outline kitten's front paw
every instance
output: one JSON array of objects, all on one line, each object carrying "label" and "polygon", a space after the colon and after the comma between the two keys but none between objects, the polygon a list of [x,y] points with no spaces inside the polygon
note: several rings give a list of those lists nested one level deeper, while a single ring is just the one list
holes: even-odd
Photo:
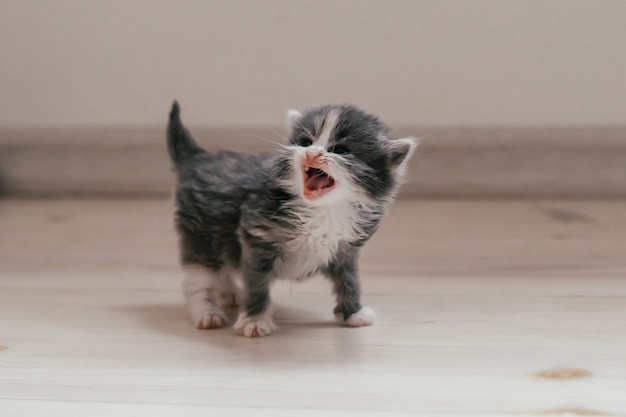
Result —
[{"label": "kitten's front paw", "polygon": [[234,326],[235,331],[239,334],[248,337],[259,337],[268,336],[276,330],[276,327],[269,312],[266,312],[256,316],[249,316],[244,312],[242,312]]},{"label": "kitten's front paw", "polygon": [[373,311],[368,307],[363,307],[357,312],[352,314],[345,321],[341,315],[337,315],[337,319],[345,325],[351,327],[359,327],[368,326],[373,324],[375,320],[375,315]]},{"label": "kitten's front paw", "polygon": [[197,329],[214,329],[223,327],[226,322],[226,318],[221,314],[217,314],[216,312],[207,310],[192,317],[192,318]]}]

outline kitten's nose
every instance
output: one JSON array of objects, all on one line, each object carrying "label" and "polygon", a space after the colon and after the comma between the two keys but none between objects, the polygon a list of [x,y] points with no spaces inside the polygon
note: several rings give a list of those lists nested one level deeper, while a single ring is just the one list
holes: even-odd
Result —
[{"label": "kitten's nose", "polygon": [[311,162],[321,157],[324,150],[323,148],[316,146],[312,146],[308,148],[307,147],[306,154],[307,161],[311,161]]}]

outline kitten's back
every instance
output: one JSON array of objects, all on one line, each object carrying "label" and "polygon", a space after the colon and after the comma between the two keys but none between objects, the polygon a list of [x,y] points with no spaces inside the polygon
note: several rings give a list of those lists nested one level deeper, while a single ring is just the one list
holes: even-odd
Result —
[{"label": "kitten's back", "polygon": [[225,261],[234,266],[239,265],[241,248],[237,235],[237,230],[240,224],[242,204],[253,194],[260,194],[264,192],[263,185],[267,178],[267,157],[262,155],[253,155],[229,151],[221,151],[214,153],[204,152],[187,159],[179,165],[177,170],[176,205],[176,225],[181,237],[181,254],[183,263],[196,263],[220,271]]}]

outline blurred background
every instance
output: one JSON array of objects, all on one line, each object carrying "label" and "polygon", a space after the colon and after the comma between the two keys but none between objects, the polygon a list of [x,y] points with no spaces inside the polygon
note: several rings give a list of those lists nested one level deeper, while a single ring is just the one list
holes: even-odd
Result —
[{"label": "blurred background", "polygon": [[626,1],[559,1],[445,0],[441,1],[281,0],[234,2],[227,1],[97,0],[20,1],[3,0],[0,4],[0,164],[7,195],[93,195],[166,196],[171,183],[162,134],[171,100],[179,99],[186,122],[205,146],[255,150],[270,147],[282,137],[285,110],[333,102],[350,102],[382,116],[400,134],[424,135],[424,145],[418,154],[404,195],[421,196],[626,197]]}]

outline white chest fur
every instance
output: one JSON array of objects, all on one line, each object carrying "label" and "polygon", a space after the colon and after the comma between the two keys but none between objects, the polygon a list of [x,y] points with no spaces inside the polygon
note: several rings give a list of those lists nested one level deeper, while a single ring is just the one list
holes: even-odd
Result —
[{"label": "white chest fur", "polygon": [[286,248],[282,267],[277,278],[282,279],[299,280],[305,278],[330,262],[337,252],[340,242],[350,240],[354,236],[355,214],[351,206],[347,205],[338,207],[334,206],[312,208],[304,214],[301,229],[296,238],[289,242]]}]

